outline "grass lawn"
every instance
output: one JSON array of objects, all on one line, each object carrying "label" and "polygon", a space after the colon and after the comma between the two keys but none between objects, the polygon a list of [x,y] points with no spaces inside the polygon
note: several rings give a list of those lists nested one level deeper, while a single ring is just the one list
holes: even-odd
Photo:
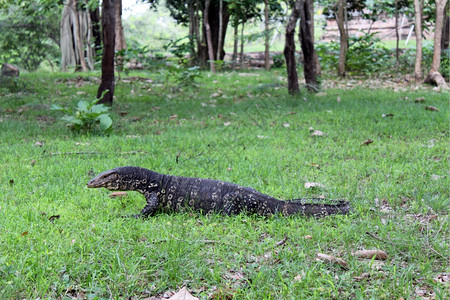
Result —
[{"label": "grass lawn", "polygon": [[[20,92],[11,93],[0,88],[0,167],[0,299],[66,298],[77,297],[92,299],[145,299],[170,295],[184,286],[195,296],[204,299],[305,299],[309,298],[410,299],[432,296],[441,299],[449,298],[448,267],[449,144],[448,107],[449,94],[426,89],[373,89],[357,86],[351,89],[328,89],[316,95],[304,93],[295,99],[288,96],[282,72],[221,73],[214,75],[203,73],[196,86],[177,88],[157,75],[143,72],[132,74],[154,80],[131,80],[118,82],[112,111],[113,131],[110,135],[73,133],[61,119],[62,113],[48,109],[52,103],[74,108],[80,99],[92,100],[98,86],[98,74],[24,74],[19,81]],[[109,191],[86,189],[86,182],[100,172],[122,165],[141,166],[161,173],[219,179],[251,187],[280,199],[323,197],[349,199],[353,214],[318,219],[299,216],[281,217],[202,215],[195,212],[160,214],[147,220],[124,219],[119,216],[137,213],[145,204],[144,198],[135,192],[118,199],[109,199]],[[381,249],[389,255],[385,261],[359,259],[351,253],[362,249]],[[348,263],[348,268],[316,260],[318,252],[339,257]],[[304,187],[305,182],[320,182],[325,188],[311,190]],[[323,136],[311,137],[310,127],[323,132]],[[416,97],[425,97],[425,103],[414,103]],[[440,111],[424,110],[425,106],[436,106]],[[371,138],[372,144],[361,145]]]}]

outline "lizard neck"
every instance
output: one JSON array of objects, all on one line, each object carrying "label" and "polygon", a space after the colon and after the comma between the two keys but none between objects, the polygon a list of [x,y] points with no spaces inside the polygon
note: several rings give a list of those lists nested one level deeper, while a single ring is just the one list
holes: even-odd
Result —
[{"label": "lizard neck", "polygon": [[121,175],[122,185],[126,186],[126,190],[133,191],[137,191],[143,194],[151,193],[160,189],[162,185],[162,180],[164,175],[158,173],[148,169],[137,167],[121,167],[120,173]]}]

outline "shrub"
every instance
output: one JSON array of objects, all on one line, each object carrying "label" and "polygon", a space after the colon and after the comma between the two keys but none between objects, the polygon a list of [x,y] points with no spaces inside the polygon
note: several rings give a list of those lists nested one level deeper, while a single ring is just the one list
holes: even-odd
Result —
[{"label": "shrub", "polygon": [[112,130],[112,120],[108,112],[110,108],[102,104],[97,104],[98,99],[89,102],[84,100],[79,101],[75,109],[66,108],[56,105],[52,105],[51,109],[54,110],[61,111],[66,113],[66,115],[60,119],[68,122],[69,127],[73,130],[79,132],[83,132],[94,131],[97,125],[98,125],[101,131],[106,133]]}]

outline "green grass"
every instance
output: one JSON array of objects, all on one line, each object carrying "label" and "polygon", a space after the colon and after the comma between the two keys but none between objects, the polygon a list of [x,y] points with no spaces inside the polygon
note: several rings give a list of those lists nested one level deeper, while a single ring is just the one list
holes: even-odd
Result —
[{"label": "green grass", "polygon": [[[449,298],[448,285],[435,280],[438,275],[448,271],[448,175],[448,94],[425,89],[396,92],[392,89],[331,89],[317,95],[304,93],[291,99],[278,72],[257,72],[252,76],[241,76],[237,73],[204,74],[196,87],[177,89],[154,74],[140,73],[132,74],[151,78],[155,82],[118,82],[113,110],[114,130],[110,136],[72,133],[60,119],[61,114],[48,108],[52,103],[73,107],[81,99],[91,100],[98,86],[97,74],[26,74],[19,81],[20,93],[0,92],[1,168],[0,179],[0,295],[2,299],[85,297],[92,299],[136,299],[162,295],[185,285],[196,297],[224,299],[233,295],[238,299],[305,299],[309,298],[412,299],[421,297],[417,290],[436,294],[437,299]],[[174,175],[206,177],[234,182],[283,199],[319,196],[349,199],[354,210],[351,215],[316,219],[299,216],[266,218],[242,215],[231,217],[218,215],[204,216],[196,213],[161,214],[146,220],[125,219],[118,217],[138,212],[145,204],[142,195],[131,193],[125,198],[109,199],[107,190],[90,190],[84,185],[94,174],[121,165],[135,165]],[[358,249],[376,249],[387,251],[388,258],[381,267],[350,255]],[[339,256],[349,263],[348,270],[315,260],[317,252]],[[326,188],[313,191],[304,189],[304,182],[321,182]],[[323,131],[326,136],[311,138],[309,127]],[[424,105],[439,107],[440,112],[426,111]],[[413,98],[426,97],[426,104],[414,103]],[[369,272],[370,277],[361,281],[353,278]],[[85,79],[77,88],[75,78],[80,75]],[[366,139],[373,139],[372,145],[360,146]],[[288,241],[280,247],[276,243],[286,237]],[[377,235],[380,241],[368,235],[367,231]],[[390,112],[394,117],[381,117]]]}]

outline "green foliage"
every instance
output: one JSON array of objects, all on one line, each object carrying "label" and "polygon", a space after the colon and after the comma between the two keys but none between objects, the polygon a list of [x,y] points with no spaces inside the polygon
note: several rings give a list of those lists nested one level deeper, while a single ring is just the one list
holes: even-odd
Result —
[{"label": "green foliage", "polygon": [[20,91],[24,89],[23,82],[18,78],[20,77],[12,77],[0,76],[0,88],[12,93],[15,93]]},{"label": "green foliage", "polygon": [[83,100],[79,101],[75,109],[65,108],[55,104],[51,108],[52,110],[61,111],[67,114],[61,119],[66,121],[73,130],[77,132],[90,132],[94,131],[97,125],[102,132],[107,133],[112,130],[112,120],[108,112],[110,108],[102,104],[97,104],[98,99],[91,101],[87,101]]},{"label": "green foliage", "polygon": [[177,24],[170,16],[168,11],[164,6],[159,6],[157,12],[154,10],[148,10],[136,15],[133,15],[123,20],[125,37],[127,44],[130,48],[136,48],[146,47],[151,51],[161,51],[166,43],[171,40],[175,40],[187,35],[188,31],[186,27]]},{"label": "green foliage", "polygon": [[[414,73],[414,67],[415,63],[416,49],[411,47],[410,49],[406,49],[400,57],[400,70],[405,73]],[[434,51],[434,45],[433,41],[424,41],[422,49],[422,61],[423,73],[425,74],[428,72],[432,62]],[[443,49],[441,55],[441,59],[440,72],[443,76],[447,78],[450,76],[449,71],[449,49]]]},{"label": "green foliage", "polygon": [[285,62],[285,58],[283,54],[277,54],[272,57],[273,61],[273,67],[276,68],[280,68],[284,66]]},{"label": "green foliage", "polygon": [[135,48],[131,47],[128,47],[119,51],[116,51],[114,57],[116,69],[119,74],[120,79],[120,73],[123,72],[126,74],[128,74],[130,70],[127,66],[128,63],[133,62],[138,62],[145,66],[150,59],[149,54],[150,51],[147,46]]},{"label": "green foliage", "polygon": [[447,78],[447,81],[450,77],[450,49],[444,49],[443,51],[442,49],[441,57],[440,72],[443,76]]},{"label": "green foliage", "polygon": [[[169,63],[161,70],[161,74],[163,75],[166,86],[170,86],[170,84],[173,80],[179,86],[191,86],[195,84],[195,80],[202,77],[199,66],[188,67],[183,63]],[[177,60],[172,60],[173,61],[179,61]]]},{"label": "green foliage", "polygon": [[28,70],[36,70],[44,60],[55,61],[59,55],[59,30],[60,6],[53,4],[51,9],[45,6],[46,2],[41,3],[37,0],[22,2],[23,4],[14,3],[10,5],[4,6],[0,13],[0,61],[6,62],[20,66]]},{"label": "green foliage", "polygon": [[[349,37],[349,46],[346,58],[346,70],[351,73],[358,74],[372,74],[376,72],[387,70],[392,67],[393,60],[392,51],[383,46],[379,42],[380,40],[372,34],[366,34],[360,37]],[[323,69],[333,69],[337,67],[339,56],[339,51],[340,47],[338,42],[332,41],[333,42],[320,43],[316,46],[316,50]]]},{"label": "green foliage", "polygon": [[352,72],[366,74],[372,74],[382,70],[386,70],[387,66],[392,62],[392,52],[379,43],[380,39],[375,36],[375,32],[358,37],[351,37],[349,40],[349,47],[347,52],[346,61],[347,62],[346,67],[349,72]]}]

